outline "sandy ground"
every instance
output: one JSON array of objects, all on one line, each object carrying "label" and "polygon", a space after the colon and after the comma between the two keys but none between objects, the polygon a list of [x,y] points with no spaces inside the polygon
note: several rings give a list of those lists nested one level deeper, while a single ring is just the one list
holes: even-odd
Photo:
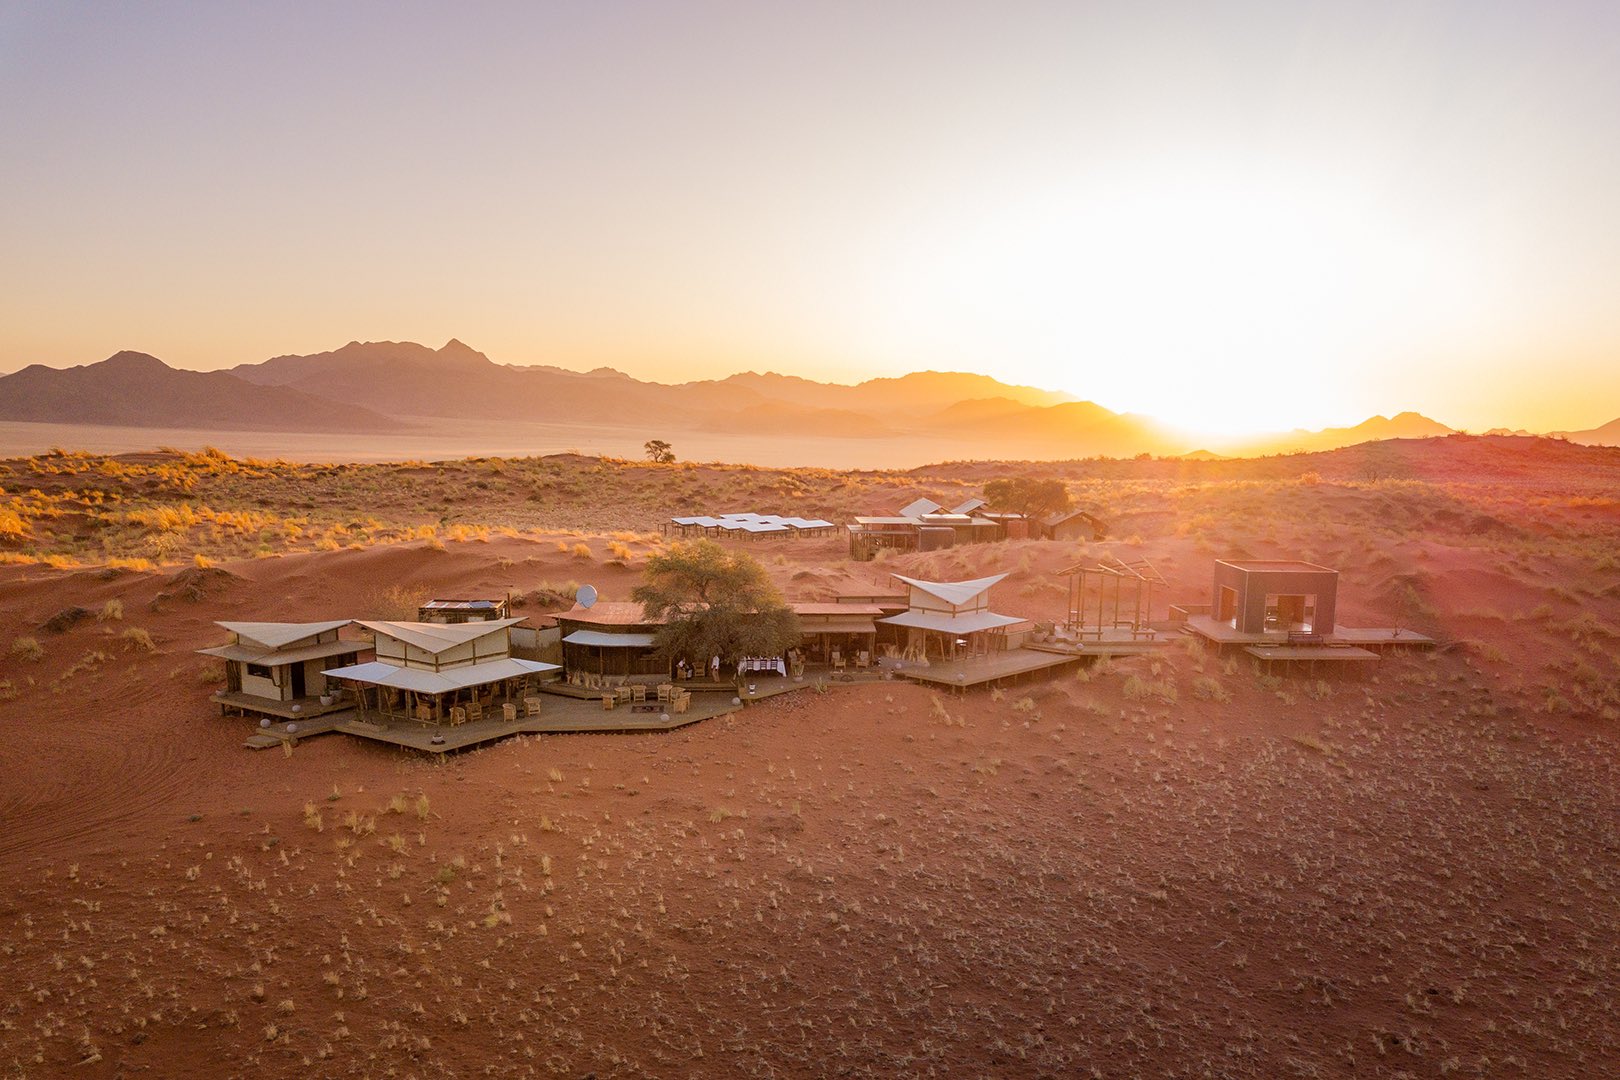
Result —
[{"label": "sandy ground", "polygon": [[[1613,1076],[1620,1067],[1620,1024],[1612,988],[1620,958],[1620,773],[1613,708],[1620,620],[1620,565],[1593,557],[1616,511],[1586,502],[1547,510],[1555,535],[1492,541],[1475,520],[1379,535],[1361,526],[1356,502],[1393,493],[1317,490],[1301,535],[1257,526],[1231,542],[1255,558],[1307,543],[1344,571],[1341,622],[1421,623],[1445,648],[1392,658],[1363,678],[1266,680],[1248,666],[1185,648],[1002,692],[949,697],[897,682],[792,695],[667,735],[524,737],[439,762],[331,735],[284,754],[241,750],[250,722],[213,716],[199,647],[220,640],[212,619],[366,615],[391,584],[462,593],[588,575],[613,599],[628,593],[644,543],[624,565],[562,553],[548,534],[226,561],[217,573],[0,566],[0,650],[26,632],[42,655],[0,654],[6,763],[0,775],[0,1076],[865,1076],[1238,1077]],[[833,544],[773,547],[766,563],[790,594],[809,596],[893,570],[944,577],[1007,570],[997,609],[1048,619],[1065,605],[1055,573],[1075,548],[1030,541],[851,566]],[[1141,503],[1141,538],[1088,548],[1151,557],[1173,583],[1172,599],[1201,600],[1212,556],[1205,529],[1161,527]],[[51,634],[38,626],[69,603],[101,613],[112,599],[123,613]],[[1174,509],[1181,522],[1205,512],[1196,500]]]}]

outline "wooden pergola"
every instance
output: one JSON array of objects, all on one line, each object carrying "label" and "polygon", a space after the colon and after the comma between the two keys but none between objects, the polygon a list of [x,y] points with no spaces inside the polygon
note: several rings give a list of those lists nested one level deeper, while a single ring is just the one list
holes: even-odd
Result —
[{"label": "wooden pergola", "polygon": [[[1159,572],[1145,559],[1127,563],[1111,555],[1092,565],[1077,564],[1058,572],[1070,578],[1067,628],[1076,632],[1102,634],[1110,630],[1125,630],[1134,635],[1151,631],[1150,623],[1154,587],[1168,588],[1168,584]],[[1094,624],[1087,626],[1088,612],[1094,617]]]}]

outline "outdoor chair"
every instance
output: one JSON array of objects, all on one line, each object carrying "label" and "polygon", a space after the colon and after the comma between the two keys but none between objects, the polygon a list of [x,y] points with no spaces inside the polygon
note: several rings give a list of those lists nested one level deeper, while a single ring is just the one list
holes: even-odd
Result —
[{"label": "outdoor chair", "polygon": [[647,687],[642,684],[635,684],[632,688],[632,701],[636,703],[641,703],[646,701],[647,691]]},{"label": "outdoor chair", "polygon": [[609,711],[615,708],[617,701],[615,694],[604,692],[601,696],[602,707],[604,711]]},{"label": "outdoor chair", "polygon": [[432,718],[432,710],[425,704],[418,704],[415,710],[415,718],[419,721],[424,723],[431,722]]},{"label": "outdoor chair", "polygon": [[666,703],[672,700],[674,689],[671,684],[666,683],[658,686],[657,691],[657,700],[662,703]]},{"label": "outdoor chair", "polygon": [[632,690],[629,686],[621,685],[615,689],[615,695],[620,702],[628,703],[632,701]]},{"label": "outdoor chair", "polygon": [[530,718],[540,717],[541,713],[541,700],[536,696],[525,697],[524,701],[526,716]]},{"label": "outdoor chair", "polygon": [[672,711],[677,714],[685,714],[688,710],[691,696],[689,692],[684,692],[674,697],[672,704]]},{"label": "outdoor chair", "polygon": [[836,672],[842,673],[846,668],[846,662],[842,653],[835,650],[832,654],[832,669]]},{"label": "outdoor chair", "polygon": [[871,665],[871,653],[866,650],[862,650],[857,654],[856,663],[857,669],[868,669]]},{"label": "outdoor chair", "polygon": [[518,708],[516,704],[509,702],[502,705],[504,718],[508,723],[516,720],[518,716]]},{"label": "outdoor chair", "polygon": [[481,701],[473,700],[467,706],[467,711],[468,719],[472,721],[480,721],[483,717],[483,707]]},{"label": "outdoor chair", "polygon": [[452,726],[456,726],[465,723],[467,719],[466,709],[459,706],[454,706],[450,712],[450,718]]}]

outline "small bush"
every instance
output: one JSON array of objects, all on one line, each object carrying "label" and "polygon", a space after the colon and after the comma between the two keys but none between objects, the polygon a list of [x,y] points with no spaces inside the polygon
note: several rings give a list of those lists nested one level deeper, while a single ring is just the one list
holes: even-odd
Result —
[{"label": "small bush", "polygon": [[42,660],[45,654],[42,646],[36,638],[30,636],[14,638],[11,648],[12,657],[31,662],[38,662]]},{"label": "small bush", "polygon": [[106,601],[101,610],[97,615],[98,621],[109,621],[122,620],[124,613],[124,606],[122,601],[116,597]]},{"label": "small bush", "polygon": [[127,650],[137,650],[148,653],[157,652],[154,640],[146,629],[138,627],[128,627],[119,635],[119,639],[123,642]]}]

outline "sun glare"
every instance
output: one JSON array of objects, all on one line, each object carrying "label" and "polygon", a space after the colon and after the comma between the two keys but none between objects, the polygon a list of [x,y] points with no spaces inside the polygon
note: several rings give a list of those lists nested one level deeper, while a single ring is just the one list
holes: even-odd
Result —
[{"label": "sun glare", "polygon": [[1167,180],[1137,180],[1057,198],[1014,200],[980,223],[952,230],[950,245],[936,240],[916,245],[927,256],[912,264],[890,296],[908,333],[934,322],[954,337],[938,345],[967,360],[970,350],[986,350],[999,377],[1067,390],[1118,411],[1146,414],[1186,430],[1223,436],[1357,421],[1316,388],[1323,371],[1384,357],[1410,339],[1420,317],[1416,299],[1438,273],[1431,256],[1371,203],[1327,186],[1212,178],[1216,172],[1203,167]]}]

